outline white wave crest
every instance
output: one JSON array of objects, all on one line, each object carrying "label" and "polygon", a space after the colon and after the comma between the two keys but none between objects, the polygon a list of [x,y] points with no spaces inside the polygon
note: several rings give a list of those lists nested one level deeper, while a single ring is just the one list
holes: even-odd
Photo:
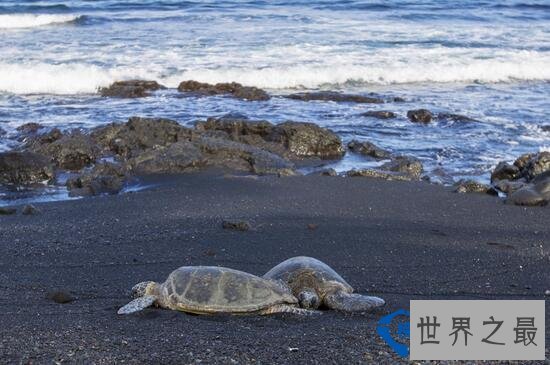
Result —
[{"label": "white wave crest", "polygon": [[134,71],[132,73],[114,69],[111,70],[92,65],[80,64],[61,64],[57,65],[43,64],[4,64],[0,63],[0,91],[8,92],[18,94],[73,94],[92,93],[96,91],[98,87],[106,86],[116,80],[128,79],[134,76],[141,78],[146,78],[146,75]]},{"label": "white wave crest", "polygon": [[47,14],[5,14],[0,16],[0,29],[30,28],[43,26],[47,25],[71,22],[76,20],[80,17],[79,15]]},{"label": "white wave crest", "polygon": [[210,69],[206,68],[188,69],[182,72],[172,72],[168,77],[163,64],[152,67],[144,67],[140,64],[109,68],[83,63],[60,64],[32,63],[13,64],[0,62],[0,91],[18,94],[33,94],[37,93],[64,94],[95,93],[99,87],[107,86],[115,81],[137,78],[155,80],[169,87],[176,87],[183,80],[194,80],[211,83],[235,81],[247,85],[270,89],[313,88],[341,85],[346,83],[365,84],[453,83],[481,82],[488,83],[527,81],[543,81],[550,80],[550,57],[541,56],[533,59],[524,58],[516,60],[482,60],[460,64],[449,64],[441,62],[427,63],[421,62],[410,64],[391,63],[376,65],[336,64],[288,66],[276,65],[264,68],[257,68],[251,65],[244,65],[240,67]]},{"label": "white wave crest", "polygon": [[[432,82],[437,83],[453,83],[470,82],[493,83],[523,81],[541,81],[550,80],[550,57],[544,60],[540,59],[526,60],[521,62],[492,60],[482,60],[464,64],[449,64],[433,63],[370,65],[339,65],[274,67],[258,69],[227,68],[190,70],[178,75],[180,79],[194,79],[199,81],[212,83],[234,81],[259,87],[278,89],[303,87],[308,88],[315,88],[325,85],[340,85],[348,83],[361,84],[403,84]],[[176,79],[170,78],[168,83],[174,83]]]}]

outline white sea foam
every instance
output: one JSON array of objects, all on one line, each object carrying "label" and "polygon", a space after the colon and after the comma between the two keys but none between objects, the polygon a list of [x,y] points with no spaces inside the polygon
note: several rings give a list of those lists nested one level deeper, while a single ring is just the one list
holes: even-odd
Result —
[{"label": "white sea foam", "polygon": [[0,16],[0,29],[29,28],[38,27],[48,25],[71,22],[78,19],[80,15],[58,14],[5,14]]}]

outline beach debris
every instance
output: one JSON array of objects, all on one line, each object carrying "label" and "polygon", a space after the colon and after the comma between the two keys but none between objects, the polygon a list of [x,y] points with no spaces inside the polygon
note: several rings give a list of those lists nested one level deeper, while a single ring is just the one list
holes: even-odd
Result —
[{"label": "beach debris", "polygon": [[347,147],[350,151],[361,154],[365,156],[369,156],[378,159],[386,159],[390,157],[391,153],[377,146],[370,142],[366,141],[361,141],[353,140],[348,143]]},{"label": "beach debris", "polygon": [[407,112],[407,116],[410,120],[411,122],[416,123],[420,123],[427,124],[431,122],[433,117],[432,113],[429,110],[425,109],[418,109],[414,110],[411,110]]},{"label": "beach debris", "polygon": [[11,215],[16,214],[17,210],[16,208],[8,207],[0,207],[0,215]]},{"label": "beach debris", "polygon": [[226,95],[239,99],[242,99],[252,101],[265,101],[270,99],[270,96],[265,91],[255,87],[244,86],[238,83],[233,82],[231,83],[220,83],[213,85],[214,84],[203,83],[192,80],[180,82],[178,87],[178,91],[192,93],[195,95],[203,96]]},{"label": "beach debris", "polygon": [[151,96],[152,92],[162,89],[167,89],[162,85],[161,85],[155,81],[141,80],[129,80],[127,81],[117,81],[112,84],[108,87],[100,88],[99,93],[104,97],[127,98],[139,98]]},{"label": "beach debris", "polygon": [[384,100],[378,97],[368,96],[353,94],[346,94],[337,92],[329,91],[321,91],[317,92],[312,92],[298,93],[287,95],[284,97],[295,100],[308,101],[328,101],[341,102],[362,103],[377,104],[384,103]]},{"label": "beach debris", "polygon": [[460,193],[482,193],[492,195],[498,195],[498,193],[492,186],[480,183],[474,180],[461,180],[455,184],[455,192]]},{"label": "beach debris", "polygon": [[279,313],[290,313],[304,315],[314,314],[318,312],[304,309],[298,307],[298,300],[293,296],[288,288],[278,282],[266,279],[244,272],[227,268],[210,266],[185,266],[177,269],[170,274],[164,283],[159,283],[151,281],[139,283],[133,287],[132,292],[134,300],[119,309],[118,314],[128,314],[140,311],[150,306],[155,305],[162,308],[197,314],[212,314],[216,313],[233,314],[252,314],[265,315]]},{"label": "beach debris", "polygon": [[545,292],[545,296],[550,296],[550,290],[546,290]]},{"label": "beach debris", "polygon": [[46,294],[46,298],[60,304],[64,304],[69,303],[75,300],[75,299],[69,292],[61,290],[57,291],[53,291]]},{"label": "beach debris", "polygon": [[382,111],[368,111],[361,114],[361,116],[368,117],[370,117],[380,119],[392,119],[397,117],[397,116],[394,112],[381,110]]},{"label": "beach debris", "polygon": [[381,306],[385,305],[385,301],[381,298],[357,294],[353,293],[354,289],[337,273],[330,266],[312,257],[301,256],[288,259],[275,266],[262,277],[272,280],[279,280],[288,285],[298,299],[300,307],[308,309],[316,309],[322,306],[346,312],[360,312],[369,311]]},{"label": "beach debris", "polygon": [[41,213],[41,210],[31,204],[26,204],[22,209],[22,214],[25,215],[36,215]]},{"label": "beach debris", "polygon": [[299,348],[295,347],[288,347],[288,351],[291,352],[295,352],[299,351]]},{"label": "beach debris", "polygon": [[318,225],[313,223],[311,223],[307,225],[307,228],[310,230],[316,230],[318,227]]},{"label": "beach debris", "polygon": [[241,231],[247,231],[251,229],[252,228],[251,224],[247,221],[235,220],[224,220],[222,223],[222,227],[225,229]]}]

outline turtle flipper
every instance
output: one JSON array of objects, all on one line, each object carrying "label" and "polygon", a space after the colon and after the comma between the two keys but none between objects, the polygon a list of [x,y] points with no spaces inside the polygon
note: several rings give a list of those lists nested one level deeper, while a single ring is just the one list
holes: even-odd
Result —
[{"label": "turtle flipper", "polygon": [[333,294],[330,294],[326,296],[324,301],[325,305],[331,309],[347,312],[362,312],[369,311],[377,307],[385,305],[385,302],[382,298],[357,294],[337,293]]},{"label": "turtle flipper", "polygon": [[151,295],[146,295],[135,299],[119,309],[117,314],[129,314],[140,311],[154,304],[157,298]]},{"label": "turtle flipper", "polygon": [[261,311],[260,314],[262,315],[266,315],[280,313],[288,313],[300,315],[307,315],[305,316],[322,314],[322,311],[310,310],[304,309],[284,304],[278,304],[280,305],[275,305]]}]

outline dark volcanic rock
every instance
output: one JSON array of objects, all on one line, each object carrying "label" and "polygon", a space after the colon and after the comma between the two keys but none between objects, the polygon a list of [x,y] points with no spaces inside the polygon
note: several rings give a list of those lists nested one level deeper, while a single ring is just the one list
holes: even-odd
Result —
[{"label": "dark volcanic rock", "polygon": [[379,167],[382,170],[390,171],[410,176],[413,180],[419,180],[423,171],[423,166],[421,162],[417,159],[413,157],[405,156],[396,156],[389,162],[388,162]]},{"label": "dark volcanic rock", "polygon": [[155,91],[161,89],[165,89],[165,87],[159,84],[155,81],[137,80],[130,80],[128,81],[118,81],[112,84],[106,88],[101,88],[99,91],[101,96],[105,97],[128,98],[138,98],[150,96],[152,91]]},{"label": "dark volcanic rock", "polygon": [[50,161],[47,157],[31,152],[7,152],[3,153],[0,153],[0,184],[14,184],[18,185],[42,182],[46,180],[51,180],[54,176],[54,172],[53,167]]},{"label": "dark volcanic rock", "polygon": [[178,91],[183,92],[190,92],[199,95],[209,96],[216,95],[228,95],[240,99],[244,99],[252,101],[265,101],[270,99],[270,97],[265,91],[255,87],[247,87],[237,83],[219,83],[214,85],[206,83],[202,83],[192,80],[181,82],[178,87]]},{"label": "dark volcanic rock", "polygon": [[0,207],[0,215],[12,215],[16,214],[17,210],[17,209],[9,207]]},{"label": "dark volcanic rock", "polygon": [[[83,134],[78,131],[75,131],[69,134],[63,135],[52,142],[45,136],[37,139],[31,142],[27,150],[50,157],[56,165],[63,169],[77,171],[90,164],[95,162],[101,150],[88,135]],[[56,138],[58,137],[56,132]]]},{"label": "dark volcanic rock", "polygon": [[84,172],[80,176],[69,179],[66,184],[70,196],[91,196],[103,194],[116,194],[121,191],[124,186],[127,177],[125,168],[119,165],[108,163],[98,163],[92,170]]},{"label": "dark volcanic rock", "polygon": [[550,179],[545,182],[534,185],[528,185],[514,192],[508,197],[507,202],[511,204],[523,206],[543,206],[547,205],[550,200]]},{"label": "dark volcanic rock", "polygon": [[396,118],[396,114],[394,112],[388,111],[369,111],[364,113],[360,115],[367,117],[371,117],[381,119],[391,119]]},{"label": "dark volcanic rock", "polygon": [[407,116],[412,122],[417,123],[421,123],[426,124],[430,123],[433,117],[432,113],[429,110],[425,109],[419,109],[417,110],[411,110],[407,112]]},{"label": "dark volcanic rock", "polygon": [[514,165],[511,165],[505,162],[500,162],[493,171],[491,175],[491,183],[500,180],[513,180],[520,176],[520,171],[518,167]]},{"label": "dark volcanic rock", "polygon": [[323,159],[339,158],[345,153],[340,138],[333,132],[327,129],[322,128],[313,123],[291,122],[286,122],[276,126],[274,135],[271,140],[283,144],[291,155],[299,158],[316,157]]},{"label": "dark volcanic rock", "polygon": [[131,117],[127,123],[123,124],[112,124],[98,128],[92,132],[92,138],[101,146],[105,149],[113,153],[120,155],[125,158],[133,157],[140,153],[153,147],[166,146],[182,140],[189,140],[193,132],[191,130],[180,125],[175,121],[167,119]]},{"label": "dark volcanic rock", "polygon": [[170,173],[180,173],[190,171],[206,165],[206,160],[199,148],[189,141],[181,141],[172,144],[167,147],[160,147],[143,152],[130,160],[129,163],[133,171],[139,174]]},{"label": "dark volcanic rock", "polygon": [[37,133],[37,132],[45,127],[37,123],[31,122],[32,123],[27,123],[20,126],[16,128],[16,130],[24,134],[32,134]]},{"label": "dark volcanic rock", "polygon": [[476,181],[472,180],[463,180],[455,184],[455,192],[460,193],[483,193],[493,195],[498,195],[498,192],[492,187],[488,185],[480,183]]},{"label": "dark volcanic rock", "polygon": [[253,121],[230,118],[210,118],[205,122],[197,123],[197,129],[203,131],[223,131],[233,140],[252,145],[289,158],[296,159],[315,157],[326,159],[339,158],[343,155],[344,151],[340,138],[330,130],[322,128],[312,123],[286,122],[278,125],[274,125],[266,121]]},{"label": "dark volcanic rock", "polygon": [[504,179],[502,180],[495,180],[493,183],[494,187],[499,190],[505,193],[509,194],[522,188],[527,185],[526,181],[524,180],[525,179],[512,181]]},{"label": "dark volcanic rock", "polygon": [[529,182],[538,176],[550,170],[550,152],[545,151],[530,156],[524,165],[518,163],[517,165],[522,171],[522,176],[526,178]]},{"label": "dark volcanic rock", "polygon": [[360,95],[350,94],[345,94],[337,92],[325,91],[318,92],[312,92],[291,94],[284,97],[291,99],[305,101],[330,101],[341,102],[364,103],[384,103],[383,99],[376,97],[372,97]]},{"label": "dark volcanic rock", "polygon": [[468,117],[463,115],[450,113],[440,113],[436,116],[438,120],[448,120],[456,122],[477,122],[477,120]]},{"label": "dark volcanic rock", "polygon": [[352,152],[357,153],[364,155],[373,157],[377,159],[385,159],[390,157],[391,153],[378,147],[370,142],[364,141],[360,142],[355,140],[353,140],[347,144],[348,147]]},{"label": "dark volcanic rock", "polygon": [[267,174],[294,175],[294,165],[290,162],[277,155],[253,146],[233,141],[222,139],[207,137],[200,137],[193,141],[203,154],[207,166],[227,168],[234,170],[249,171],[260,175]]},{"label": "dark volcanic rock", "polygon": [[384,164],[377,169],[361,169],[357,170],[355,169],[347,172],[346,175],[350,177],[367,177],[378,178],[388,180],[411,181],[420,179],[423,167],[420,161],[415,158],[406,156],[396,156],[391,161]]},{"label": "dark volcanic rock", "polygon": [[224,220],[222,223],[222,227],[225,229],[241,231],[247,231],[251,229],[252,228],[250,223],[246,221],[232,220]]},{"label": "dark volcanic rock", "polygon": [[375,169],[363,169],[355,170],[356,169],[346,172],[346,176],[351,177],[366,177],[382,179],[392,181],[394,180],[399,181],[411,181],[414,179],[410,175],[394,172],[374,170]]},{"label": "dark volcanic rock", "polygon": [[550,132],[550,125],[545,125],[541,126],[541,129],[545,132]]},{"label": "dark volcanic rock", "polygon": [[39,209],[33,205],[29,204],[27,205],[25,205],[22,209],[22,214],[25,215],[36,215],[41,213],[40,209]]},{"label": "dark volcanic rock", "polygon": [[314,175],[329,176],[334,177],[338,176],[338,174],[336,170],[332,168],[326,168],[328,169],[323,169],[312,173],[309,175]]},{"label": "dark volcanic rock", "polygon": [[493,171],[491,175],[491,180],[493,183],[499,180],[511,180],[509,181],[517,180],[522,178],[529,182],[537,178],[539,175],[550,174],[550,152],[545,151],[533,154],[525,154],[516,159],[513,165],[511,165],[505,162],[500,162]]}]

